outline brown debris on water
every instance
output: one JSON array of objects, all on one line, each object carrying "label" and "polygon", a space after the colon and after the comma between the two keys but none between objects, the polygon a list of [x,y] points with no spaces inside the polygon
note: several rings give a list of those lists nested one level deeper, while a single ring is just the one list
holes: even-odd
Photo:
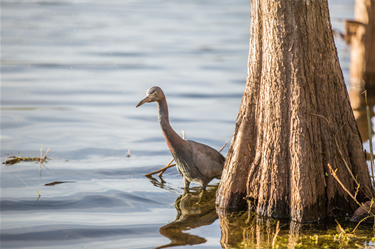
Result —
[{"label": "brown debris on water", "polygon": [[[50,149],[51,148],[49,148],[43,158],[42,153],[42,149],[41,152],[41,156],[39,157],[22,157],[10,156],[6,157],[6,158],[2,164],[6,165],[4,166],[10,165],[14,165],[12,164],[18,163],[22,161],[40,161],[38,162],[43,163],[47,158],[48,160],[47,155]],[[11,160],[8,160],[9,159]]]},{"label": "brown debris on water", "polygon": [[52,182],[44,184],[44,186],[53,186],[58,184],[67,183],[73,183],[76,181],[55,181],[53,182]]}]

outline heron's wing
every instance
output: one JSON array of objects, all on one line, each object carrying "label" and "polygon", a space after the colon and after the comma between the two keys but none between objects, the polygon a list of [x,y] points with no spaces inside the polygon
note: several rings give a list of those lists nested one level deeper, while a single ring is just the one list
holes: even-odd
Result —
[{"label": "heron's wing", "polygon": [[206,145],[189,140],[187,140],[192,150],[194,161],[196,167],[200,172],[202,174],[208,178],[219,178],[222,172],[225,160],[225,158],[216,150]]}]

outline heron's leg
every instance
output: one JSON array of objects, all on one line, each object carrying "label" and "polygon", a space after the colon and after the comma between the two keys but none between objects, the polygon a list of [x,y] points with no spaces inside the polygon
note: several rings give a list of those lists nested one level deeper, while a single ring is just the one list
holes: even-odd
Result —
[{"label": "heron's leg", "polygon": [[201,188],[201,193],[200,191],[199,201],[195,204],[200,204],[202,200],[202,198],[204,195],[206,191],[206,188],[208,184],[208,181],[202,181],[200,182]]},{"label": "heron's leg", "polygon": [[202,191],[205,191],[208,184],[208,181],[206,180],[202,180],[202,182],[200,182],[201,187]]},{"label": "heron's leg", "polygon": [[183,180],[184,178],[184,194],[182,195],[185,195],[189,193],[189,191],[190,181],[186,180],[188,179],[184,177]]},{"label": "heron's leg", "polygon": [[175,206],[179,204],[178,203],[182,200],[187,196],[188,196],[189,192],[189,188],[190,182],[184,177],[183,176],[184,182],[184,191],[182,196],[177,200],[176,199]]}]

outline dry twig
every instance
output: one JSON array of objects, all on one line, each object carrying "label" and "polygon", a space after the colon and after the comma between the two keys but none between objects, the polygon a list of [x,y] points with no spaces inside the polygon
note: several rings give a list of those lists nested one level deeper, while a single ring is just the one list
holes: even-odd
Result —
[{"label": "dry twig", "polygon": [[20,179],[28,188],[30,188],[17,174],[16,177]]},{"label": "dry twig", "polygon": [[146,174],[144,175],[146,176],[150,176],[152,175],[160,172],[159,177],[160,177],[163,172],[167,169],[171,167],[175,166],[175,164],[170,164],[174,161],[173,157],[166,166],[156,171]]},{"label": "dry twig", "polygon": [[227,140],[222,147],[217,151],[220,152],[225,148],[225,147],[227,143]]},{"label": "dry twig", "polygon": [[50,149],[51,148],[48,149],[44,157],[42,157],[43,153],[43,146],[42,146],[41,150],[40,153],[41,151],[40,158],[40,166],[39,171],[41,171],[42,167],[43,160],[44,161],[47,157],[47,155]]},{"label": "dry twig", "polygon": [[341,128],[340,126],[340,128],[336,134],[334,132],[332,127],[329,122],[327,118],[321,115],[317,114],[310,113],[313,115],[323,118],[327,123],[333,135],[333,137],[335,141],[337,148],[342,159],[347,169],[353,180],[354,180],[357,185],[359,185],[358,181],[356,179],[353,174],[342,153],[336,137],[338,133],[341,129],[346,123],[345,122]]},{"label": "dry twig", "polygon": [[328,167],[331,173],[331,174],[342,187],[348,194],[357,204],[357,205],[365,210],[370,216],[367,217],[361,220],[356,227],[353,232],[354,234],[354,232],[360,223],[365,220],[369,217],[375,217],[375,215],[373,212],[372,214],[371,208],[373,206],[370,206],[370,208],[367,208],[366,205],[363,204],[359,202],[356,198],[357,193],[359,188],[359,185],[358,185],[356,193],[354,196],[350,192],[344,185],[340,180],[337,175],[336,173],[337,169],[335,170],[334,171],[329,163],[328,166]]},{"label": "dry twig", "polygon": [[[167,169],[176,165],[177,164],[171,164],[174,160],[174,158],[172,158],[166,166],[156,171],[146,174],[144,175],[148,177],[149,177],[154,174],[159,173],[158,176],[161,178],[162,175],[165,171]],[[182,128],[183,138],[184,140],[185,138],[185,132]]]},{"label": "dry twig", "polygon": [[[160,173],[157,175],[161,178],[163,173],[167,170],[165,169],[167,169],[171,167],[176,166],[176,164],[172,164],[172,163],[174,160],[174,158],[172,158],[166,166],[160,169],[150,173],[144,175],[148,177],[149,177],[153,175],[153,174]],[[217,151],[220,152],[221,152],[225,147],[227,143],[227,140],[222,147]],[[185,132],[186,131],[182,130],[183,135],[183,139],[185,139]]]},{"label": "dry twig", "polygon": [[[329,163],[328,162],[328,167],[331,173],[331,174],[342,187],[356,203],[360,206],[362,205],[357,201],[356,197],[351,194],[353,193],[350,193],[350,192],[339,179],[336,173],[337,169],[335,170],[334,171]],[[357,187],[359,185],[358,183]],[[367,210],[366,207],[365,210]]]}]

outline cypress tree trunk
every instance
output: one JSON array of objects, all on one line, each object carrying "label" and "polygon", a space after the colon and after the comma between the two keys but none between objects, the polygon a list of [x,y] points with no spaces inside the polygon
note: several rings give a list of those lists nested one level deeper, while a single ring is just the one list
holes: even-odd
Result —
[{"label": "cypress tree trunk", "polygon": [[[348,190],[354,193],[356,185],[350,174],[343,164],[345,160],[362,188],[358,195],[358,200],[364,200],[366,195],[371,195],[370,179],[356,122],[353,115],[334,44],[327,1],[280,1],[252,0],[251,5],[251,33],[247,81],[234,132],[217,195],[216,203],[219,210],[243,210],[246,206],[245,196],[251,199],[257,214],[279,218],[289,218],[300,222],[318,220],[332,215],[351,214],[356,209],[356,205],[338,183],[328,173],[327,163],[330,163]],[[335,143],[335,135],[339,148]]]}]

